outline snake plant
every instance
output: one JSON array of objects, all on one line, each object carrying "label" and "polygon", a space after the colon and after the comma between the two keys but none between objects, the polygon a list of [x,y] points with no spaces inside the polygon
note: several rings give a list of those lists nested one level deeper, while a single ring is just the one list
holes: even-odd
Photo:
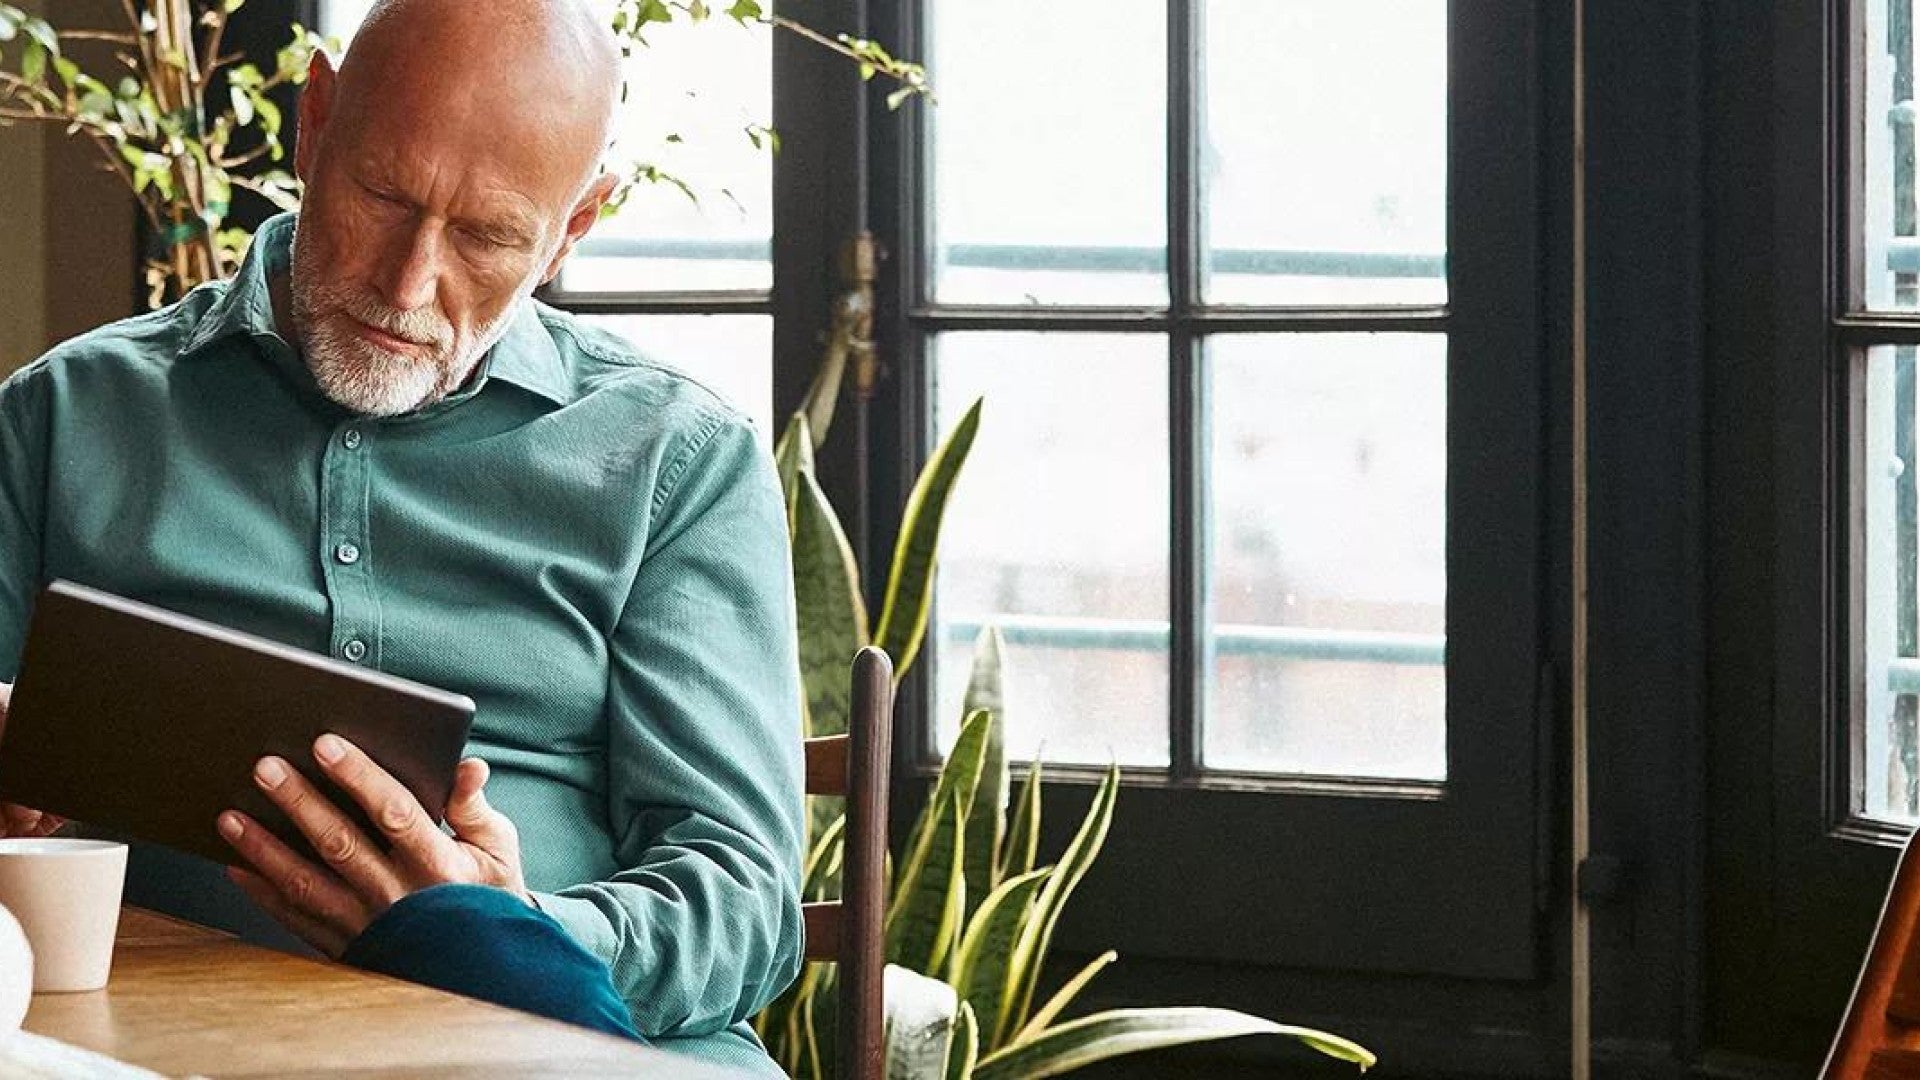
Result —
[{"label": "snake plant", "polygon": [[[888,965],[885,983],[889,1080],[1023,1080],[1060,1075],[1107,1058],[1186,1043],[1256,1034],[1282,1035],[1365,1069],[1375,1062],[1369,1050],[1338,1036],[1223,1009],[1196,1007],[1122,1009],[1065,1019],[1077,997],[1117,956],[1103,953],[1043,999],[1039,982],[1062,912],[1106,842],[1120,785],[1118,767],[1108,769],[1077,832],[1057,859],[1039,859],[1042,765],[1028,763],[1018,794],[1012,797],[1004,737],[1004,641],[992,626],[978,640],[964,704],[964,723],[904,849],[894,859],[885,932]],[[775,448],[791,523],[807,734],[816,736],[845,732],[849,705],[848,658],[871,641],[889,649],[901,674],[916,660],[928,621],[939,536],[945,509],[980,427],[981,403],[975,402],[940,445],[912,488],[878,621],[869,620],[851,547],[815,476],[813,452],[824,440],[842,375],[841,364],[825,365]],[[834,976],[831,965],[810,965],[793,987],[755,1020],[756,1029],[781,1065],[798,1080],[833,1078]],[[844,824],[837,801],[815,800],[803,888],[807,900],[838,896]]]}]

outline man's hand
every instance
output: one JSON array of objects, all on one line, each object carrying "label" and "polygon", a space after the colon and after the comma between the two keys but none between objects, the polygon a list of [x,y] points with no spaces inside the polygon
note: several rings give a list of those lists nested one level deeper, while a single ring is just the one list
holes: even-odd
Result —
[{"label": "man's hand", "polygon": [[531,904],[522,876],[517,832],[511,821],[488,805],[482,791],[489,774],[485,761],[470,757],[459,764],[446,815],[454,836],[444,834],[408,790],[356,747],[335,735],[322,735],[312,747],[320,769],[358,804],[381,833],[377,844],[289,764],[276,757],[262,758],[255,767],[254,782],[293,821],[326,864],[320,867],[297,854],[257,822],[238,811],[225,811],[216,823],[221,834],[255,870],[231,868],[228,876],[265,910],[314,947],[336,958],[376,917],[407,894],[444,882],[500,886]]},{"label": "man's hand", "polygon": [[[12,804],[0,803],[0,838],[37,838],[49,835],[66,823],[63,818]],[[4,730],[12,689],[10,684],[0,683],[0,733]]]}]

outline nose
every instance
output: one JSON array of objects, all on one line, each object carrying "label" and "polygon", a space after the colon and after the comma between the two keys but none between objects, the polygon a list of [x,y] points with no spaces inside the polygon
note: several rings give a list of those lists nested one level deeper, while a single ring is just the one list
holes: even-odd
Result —
[{"label": "nose", "polygon": [[391,241],[380,286],[387,304],[397,309],[409,311],[432,305],[435,299],[443,254],[444,239],[439,229],[429,221],[417,219]]}]

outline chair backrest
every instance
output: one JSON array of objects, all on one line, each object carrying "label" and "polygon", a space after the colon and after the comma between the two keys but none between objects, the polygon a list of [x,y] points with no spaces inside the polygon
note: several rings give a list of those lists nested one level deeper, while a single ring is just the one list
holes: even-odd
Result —
[{"label": "chair backrest", "polygon": [[841,901],[805,904],[806,958],[833,961],[838,965],[838,1023],[835,1057],[840,1080],[880,1080],[884,1075],[884,1019],[882,987],[885,960],[883,933],[887,883],[885,877],[893,699],[893,666],[885,651],[872,646],[862,649],[853,662],[851,704],[847,734],[805,740],[807,794],[845,796],[846,806]]},{"label": "chair backrest", "polygon": [[1822,1080],[1920,1080],[1920,935],[1920,858],[1911,839],[1901,856],[1849,1007],[1821,1075]]}]

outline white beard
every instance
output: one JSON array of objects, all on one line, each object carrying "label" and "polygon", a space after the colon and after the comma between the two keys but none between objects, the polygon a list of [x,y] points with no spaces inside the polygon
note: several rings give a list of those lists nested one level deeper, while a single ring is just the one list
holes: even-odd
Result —
[{"label": "white beard", "polygon": [[[389,417],[411,412],[441,400],[465,382],[485,354],[503,337],[519,305],[518,299],[496,319],[482,326],[473,345],[462,350],[446,318],[436,309],[396,310],[388,307],[368,290],[348,284],[322,285],[311,249],[296,242],[292,254],[291,294],[293,322],[304,359],[326,397],[350,411],[366,416]],[[368,341],[346,324],[351,318],[409,341],[424,343],[430,352],[425,356],[388,350]]]},{"label": "white beard", "polygon": [[303,344],[306,360],[322,392],[334,402],[358,414],[383,417],[405,414],[446,395],[440,370],[427,360],[382,349],[341,326],[337,316],[308,328]]}]

